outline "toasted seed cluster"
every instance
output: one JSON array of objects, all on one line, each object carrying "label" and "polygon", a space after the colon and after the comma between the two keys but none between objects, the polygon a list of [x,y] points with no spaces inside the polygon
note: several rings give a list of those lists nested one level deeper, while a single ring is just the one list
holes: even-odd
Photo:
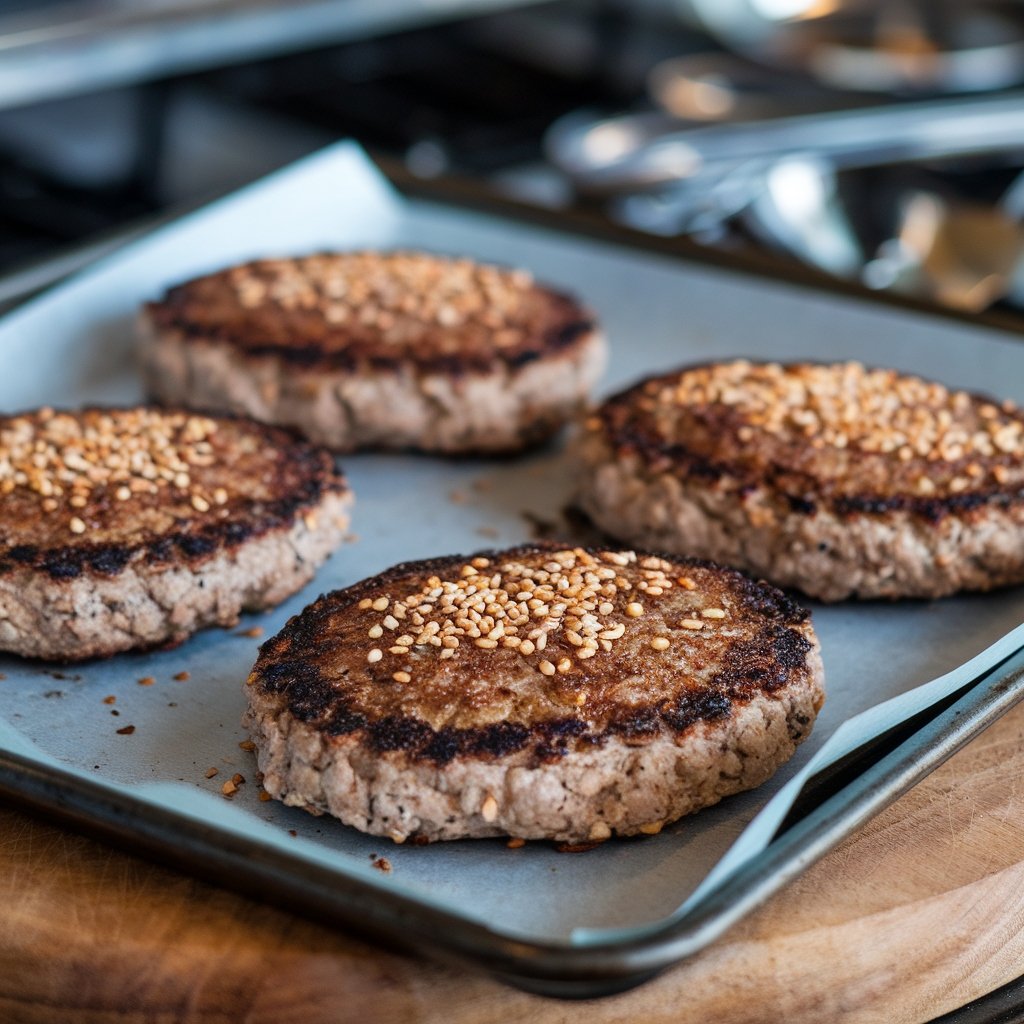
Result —
[{"label": "toasted seed cluster", "polygon": [[287,311],[307,311],[322,316],[330,325],[372,328],[382,341],[401,345],[411,343],[421,336],[425,326],[456,330],[475,325],[488,330],[494,347],[501,349],[520,344],[525,326],[521,322],[524,295],[535,285],[527,271],[509,270],[464,259],[446,259],[431,254],[412,252],[386,253],[367,251],[344,254],[324,254],[289,260],[265,260],[233,268],[227,275],[241,306],[251,310],[274,304]]},{"label": "toasted seed cluster", "polygon": [[[963,473],[949,482],[954,494],[987,473],[973,458],[989,459],[1001,455],[1024,457],[1024,424],[1014,403],[984,403],[962,390],[952,391],[938,383],[886,369],[869,369],[856,362],[829,365],[735,362],[693,368],[671,380],[653,381],[643,400],[648,407],[720,405],[733,408],[744,420],[739,440],[752,440],[755,430],[808,444],[812,449],[847,448],[874,454],[894,454],[899,460],[954,463],[966,460]],[[997,483],[1005,482],[1007,468],[998,464],[988,469]],[[922,495],[934,490],[931,479],[922,473],[917,486]]]},{"label": "toasted seed cluster", "polygon": [[76,534],[86,533],[86,524],[73,511],[85,507],[98,489],[110,492],[116,501],[127,501],[137,494],[156,494],[163,488],[188,495],[192,507],[201,513],[230,499],[224,487],[206,489],[196,486],[191,474],[194,468],[210,466],[215,458],[210,441],[217,424],[209,418],[180,412],[170,413],[147,409],[93,410],[78,414],[61,413],[45,408],[33,414],[9,418],[0,429],[0,495],[8,495],[18,489],[38,496],[43,514],[67,514],[69,531]]},{"label": "toasted seed cluster", "polygon": [[[690,591],[696,586],[688,577],[670,578],[671,564],[657,556],[638,557],[634,551],[603,551],[596,554],[579,548],[552,552],[548,561],[537,567],[517,560],[499,563],[481,555],[464,564],[456,578],[430,577],[418,592],[400,597],[363,598],[357,608],[377,615],[368,629],[367,663],[375,664],[388,656],[407,656],[413,648],[436,649],[442,661],[454,657],[463,644],[484,650],[512,648],[547,676],[571,672],[575,664],[609,651],[626,634],[628,620],[645,616],[644,600],[656,601],[678,585]],[[543,656],[550,638],[557,636],[574,649],[574,654],[553,661]],[[681,628],[701,630],[709,621],[726,617],[724,609],[705,609],[700,620],[682,620]],[[656,651],[666,651],[672,642],[668,637],[656,636],[649,645]],[[638,567],[641,578],[634,584],[621,571],[628,566]],[[412,678],[404,668],[391,676],[396,682],[409,683]]]}]

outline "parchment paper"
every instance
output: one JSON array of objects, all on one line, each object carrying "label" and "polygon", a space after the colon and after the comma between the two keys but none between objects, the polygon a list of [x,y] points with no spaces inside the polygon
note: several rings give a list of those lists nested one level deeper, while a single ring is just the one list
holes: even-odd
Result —
[{"label": "parchment paper", "polygon": [[[586,855],[564,855],[539,842],[511,852],[499,840],[396,847],[327,819],[257,800],[255,756],[240,749],[243,683],[261,640],[240,633],[257,624],[266,638],[319,593],[354,582],[401,560],[516,543],[531,538],[530,516],[556,521],[571,492],[571,469],[555,446],[516,461],[454,461],[407,456],[358,456],[343,460],[358,498],[353,527],[360,538],[339,551],[304,591],[274,612],[244,620],[237,631],[207,631],[173,651],[119,657],[63,670],[0,656],[0,747],[50,762],[257,840],[285,848],[372,885],[395,888],[506,932],[544,939],[599,941],[605,929],[633,928],[663,919],[683,905],[766,802],[804,767],[845,720],[951,670],[1024,621],[1022,590],[932,602],[847,605],[813,610],[826,665],[828,700],[812,736],[773,781],[647,838],[611,842]],[[920,372],[950,383],[1024,401],[1024,345],[997,332],[804,290],[396,196],[356,147],[342,143],[158,231],[11,314],[0,323],[0,410],[141,399],[133,352],[133,322],[138,304],[173,283],[245,258],[330,248],[415,246],[524,266],[553,284],[576,291],[595,308],[606,327],[614,351],[603,394],[645,374],[688,362],[741,355],[759,358],[850,358]],[[237,771],[248,779],[232,802],[220,796],[221,783]],[[751,832],[732,857],[750,856],[763,837]],[[371,865],[372,855],[387,856],[394,870],[386,875]],[[771,810],[759,822],[760,834],[770,834]],[[188,682],[171,678],[185,669]]]}]

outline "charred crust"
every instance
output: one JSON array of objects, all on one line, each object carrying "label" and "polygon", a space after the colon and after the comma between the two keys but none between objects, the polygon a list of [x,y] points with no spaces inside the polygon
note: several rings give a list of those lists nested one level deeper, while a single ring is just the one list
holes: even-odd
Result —
[{"label": "charred crust", "polygon": [[[536,722],[502,721],[472,728],[434,727],[414,715],[385,714],[375,718],[372,709],[354,705],[344,693],[344,678],[330,678],[314,663],[319,653],[329,658],[343,641],[325,638],[331,620],[393,584],[444,573],[477,557],[509,562],[565,549],[565,544],[538,542],[500,551],[486,550],[467,555],[402,563],[377,576],[323,596],[285,625],[284,629],[261,648],[252,683],[280,709],[334,739],[354,739],[379,753],[400,753],[408,758],[443,766],[460,757],[499,759],[525,752],[533,763],[554,763],[576,750],[601,745],[612,738],[641,744],[667,731],[678,736],[699,725],[727,719],[737,707],[763,695],[771,695],[808,677],[813,642],[805,635],[809,612],[779,590],[735,570],[722,568],[706,560],[663,555],[682,571],[698,568],[716,572],[738,606],[759,620],[755,631],[730,646],[728,660],[704,688],[683,688],[673,698],[639,705],[607,706],[596,723],[580,713],[552,717]],[[392,686],[389,672],[374,665],[361,668],[376,686]],[[605,548],[589,547],[583,549],[594,555]]]},{"label": "charred crust", "polygon": [[[870,488],[854,492],[841,491],[834,480],[808,471],[804,465],[805,448],[791,442],[760,450],[743,445],[735,435],[744,422],[732,409],[716,405],[690,406],[688,412],[698,430],[721,441],[712,454],[675,437],[665,437],[640,410],[640,398],[690,372],[713,367],[715,363],[697,363],[639,381],[608,398],[593,414],[600,423],[600,436],[614,457],[636,458],[653,474],[665,473],[732,491],[743,501],[760,492],[767,492],[786,513],[812,517],[824,509],[846,518],[904,513],[937,525],[950,516],[967,516],[991,508],[1004,508],[1024,506],[1024,486],[1002,487],[978,483],[960,492],[922,495],[900,488],[899,480],[912,471],[927,474],[935,465],[919,457],[900,465],[888,454],[861,452],[852,461],[852,471],[867,465],[896,467],[901,477],[891,477],[883,472],[891,492]],[[964,470],[969,463],[1006,465],[1005,455],[976,456],[938,465],[949,474]],[[999,405],[998,400],[982,393],[968,393],[972,403]]]},{"label": "charred crust", "polygon": [[[301,515],[319,505],[327,495],[348,493],[349,488],[341,471],[337,469],[330,453],[300,439],[292,430],[252,423],[234,415],[217,415],[215,419],[259,432],[265,451],[274,453],[272,463],[268,458],[268,469],[273,475],[274,496],[269,500],[233,498],[228,517],[215,519],[202,512],[178,519],[173,528],[154,537],[141,536],[129,543],[92,542],[85,536],[67,544],[53,545],[16,543],[0,550],[0,575],[18,568],[40,570],[56,582],[75,579],[84,575],[117,576],[130,564],[156,566],[178,564],[196,565],[219,551],[229,551],[276,530],[290,528]],[[80,412],[119,410],[90,407]],[[91,509],[85,508],[81,513],[88,517]]]},{"label": "charred crust", "polygon": [[[536,308],[521,342],[499,349],[476,340],[452,352],[430,344],[397,348],[394,344],[342,326],[319,323],[306,329],[254,323],[251,310],[233,309],[230,316],[219,322],[201,314],[210,307],[204,291],[223,282],[223,293],[230,294],[226,270],[170,287],[161,299],[144,304],[144,315],[157,330],[173,332],[185,343],[222,345],[254,359],[271,359],[298,369],[353,373],[400,373],[413,368],[419,374],[434,374],[457,378],[470,374],[491,373],[503,367],[516,370],[538,360],[572,353],[587,343],[597,332],[596,318],[572,296],[536,283],[529,290]],[[259,265],[259,260],[240,269]]]}]

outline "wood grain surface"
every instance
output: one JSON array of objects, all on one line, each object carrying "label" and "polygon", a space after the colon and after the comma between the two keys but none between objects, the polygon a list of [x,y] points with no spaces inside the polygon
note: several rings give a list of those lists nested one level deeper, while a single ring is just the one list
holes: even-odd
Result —
[{"label": "wood grain surface", "polygon": [[0,805],[0,1023],[5,1024],[192,1024],[367,1024],[533,1022],[754,1024],[769,1021],[791,1024],[924,1022],[1007,983],[1024,969],[1024,705],[1001,720],[918,787],[704,953],[625,996],[568,1004],[520,993],[482,977],[404,958],[98,844]]}]

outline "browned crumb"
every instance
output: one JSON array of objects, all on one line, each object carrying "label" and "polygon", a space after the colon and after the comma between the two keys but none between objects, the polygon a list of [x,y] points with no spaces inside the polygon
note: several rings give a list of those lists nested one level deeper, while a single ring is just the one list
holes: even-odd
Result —
[{"label": "browned crumb", "polygon": [[180,671],[173,676],[174,681],[188,681],[190,678],[190,672],[186,671]]},{"label": "browned crumb", "polygon": [[236,786],[240,786],[246,782],[245,777],[240,773],[235,773],[232,778],[232,783]]},{"label": "browned crumb", "polygon": [[207,779],[212,778],[218,774],[218,767],[212,766],[206,770],[205,776]]},{"label": "browned crumb", "polygon": [[154,685],[156,681],[153,676],[146,676],[138,679],[137,681],[139,686],[150,686]]},{"label": "browned crumb", "polygon": [[360,536],[356,533],[346,533],[343,538],[343,543],[350,544],[356,543],[360,540]]},{"label": "browned crumb", "polygon": [[293,837],[297,837],[298,834],[296,830],[292,829],[288,829],[288,834]]},{"label": "browned crumb", "polygon": [[519,849],[526,845],[526,839],[519,837],[510,837],[506,844],[507,848],[512,849]]},{"label": "browned crumb", "polygon": [[484,525],[477,528],[475,532],[484,538],[493,539],[500,537],[500,531],[493,527]]},{"label": "browned crumb", "polygon": [[255,748],[255,743],[249,739],[245,739],[247,740],[240,741],[238,745],[240,749],[247,751],[253,751]]},{"label": "browned crumb", "polygon": [[385,873],[390,873],[392,870],[392,864],[387,858],[379,857],[373,861],[373,867]]},{"label": "browned crumb", "polygon": [[231,780],[226,780],[221,787],[221,791],[224,796],[230,798],[237,792],[238,786]]},{"label": "browned crumb", "polygon": [[117,734],[122,735],[131,735],[136,731],[136,727],[133,725],[128,725],[117,730],[116,729]]},{"label": "browned crumb", "polygon": [[107,705],[111,705],[116,703],[116,695],[109,695],[104,697],[102,702]]},{"label": "browned crumb", "polygon": [[458,490],[452,490],[449,494],[449,501],[453,504],[459,505],[467,503],[468,499],[467,495],[463,492]]},{"label": "browned crumb", "polygon": [[273,799],[269,793],[265,790],[261,790],[259,793],[259,798],[260,802],[268,802]]},{"label": "browned crumb", "polygon": [[589,841],[580,843],[559,843],[555,844],[555,851],[561,853],[583,853],[588,852],[602,845],[604,841]]},{"label": "browned crumb", "polygon": [[238,631],[236,635],[251,638],[256,638],[262,636],[264,632],[264,627],[256,625],[244,630]]}]

